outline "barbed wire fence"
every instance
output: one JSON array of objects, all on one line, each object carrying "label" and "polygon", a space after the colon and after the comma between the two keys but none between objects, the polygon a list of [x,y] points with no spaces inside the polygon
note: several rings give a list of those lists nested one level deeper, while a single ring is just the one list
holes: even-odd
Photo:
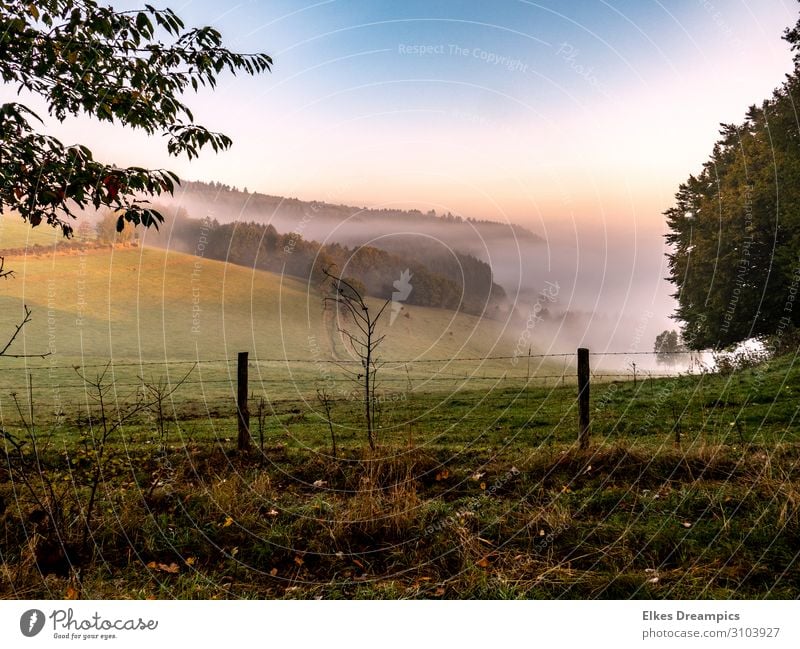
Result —
[{"label": "barbed wire fence", "polygon": [[[170,418],[224,418],[238,419],[251,438],[254,434],[249,425],[249,412],[257,412],[257,426],[262,427],[265,409],[272,413],[302,411],[304,406],[317,407],[315,392],[322,386],[328,388],[330,400],[336,404],[363,400],[353,376],[361,362],[354,359],[308,358],[249,358],[246,353],[227,358],[91,362],[86,364],[56,362],[5,368],[0,378],[0,422],[6,427],[22,416],[19,403],[36,422],[53,424],[92,413],[93,402],[85,378],[104,373],[117,403],[142,395],[158,382],[169,395],[166,400]],[[476,402],[525,395],[525,408],[532,388],[572,389],[582,415],[587,417],[588,399],[580,399],[584,391],[579,385],[578,353],[568,352],[438,358],[390,359],[380,362],[378,399],[407,401],[422,395],[475,394]],[[593,384],[658,379],[710,371],[710,367],[698,361],[698,352],[588,351],[594,367],[585,369]],[[617,358],[646,356],[660,360],[685,357],[695,360],[691,363],[665,364],[665,371],[647,370],[633,362],[621,369]],[[246,364],[245,385],[241,386],[243,358]],[[616,361],[604,370],[606,358]],[[554,371],[556,359],[562,371]]]}]

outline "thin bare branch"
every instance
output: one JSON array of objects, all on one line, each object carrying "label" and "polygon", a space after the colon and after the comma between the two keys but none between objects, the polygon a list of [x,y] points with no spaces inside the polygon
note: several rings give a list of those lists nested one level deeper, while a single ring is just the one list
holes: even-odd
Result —
[{"label": "thin bare branch", "polygon": [[[6,353],[18,336],[21,331],[31,320],[31,310],[27,305],[23,305],[24,311],[24,316],[21,322],[16,326],[15,330],[0,352],[0,356],[4,356],[8,358],[44,358],[52,354],[49,352],[38,354],[8,354]],[[0,257],[0,278],[6,278],[14,271],[3,271],[4,258]]]}]

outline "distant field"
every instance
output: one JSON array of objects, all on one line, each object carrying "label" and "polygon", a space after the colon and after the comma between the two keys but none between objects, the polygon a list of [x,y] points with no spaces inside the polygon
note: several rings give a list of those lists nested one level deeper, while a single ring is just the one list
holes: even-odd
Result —
[{"label": "distant field", "polygon": [[64,240],[61,231],[45,225],[33,228],[17,215],[0,215],[0,249],[43,246],[52,246]]},{"label": "distant field", "polygon": [[[32,309],[32,319],[8,353],[52,353],[44,359],[3,359],[5,371],[0,376],[0,405],[12,389],[24,394],[31,374],[35,401],[49,413],[81,402],[82,383],[72,366],[81,366],[93,374],[113,359],[113,374],[122,393],[137,386],[139,378],[177,380],[198,360],[199,364],[178,396],[202,402],[232,397],[235,356],[239,351],[250,351],[252,390],[273,399],[312,394],[323,382],[342,395],[354,388],[339,365],[329,362],[338,359],[347,368],[357,367],[323,313],[320,294],[296,279],[174,252],[145,248],[91,249],[54,254],[51,248],[30,248],[25,255],[9,254],[5,262],[17,275],[0,286],[0,306],[5,314],[3,333],[11,334],[25,303]],[[382,329],[387,336],[380,355],[388,363],[381,372],[381,390],[386,393],[411,389],[445,391],[462,388],[468,379],[470,389],[512,379],[524,380],[529,368],[525,362],[514,366],[508,359],[486,362],[457,360],[513,354],[520,327],[425,307],[405,307],[392,324],[387,310]],[[42,228],[32,229],[6,218],[0,227],[4,249],[20,247],[28,234],[44,237],[54,231]],[[533,358],[530,374],[562,372],[565,363],[549,364]],[[391,361],[452,359],[448,362],[401,365]]]}]

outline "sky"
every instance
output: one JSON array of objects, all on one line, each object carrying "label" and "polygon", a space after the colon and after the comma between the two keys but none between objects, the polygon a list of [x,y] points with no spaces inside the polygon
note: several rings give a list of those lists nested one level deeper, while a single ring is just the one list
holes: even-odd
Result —
[{"label": "sky", "polygon": [[798,4],[792,0],[668,0],[479,1],[289,0],[218,3],[203,0],[171,5],[188,24],[211,24],[220,29],[228,47],[246,52],[266,52],[274,58],[273,72],[253,78],[227,75],[215,91],[188,98],[199,122],[231,135],[235,146],[219,156],[209,151],[194,161],[170,158],[160,140],[76,119],[54,128],[61,136],[88,141],[97,155],[121,164],[168,166],[185,178],[218,180],[254,191],[362,205],[405,205],[523,223],[542,234],[549,226],[555,236],[574,221],[593,234],[636,226],[647,233],[663,229],[663,214],[680,182],[701,166],[716,139],[719,122],[740,121],[749,105],[767,97],[791,68],[791,57],[780,33],[798,19]]},{"label": "sky", "polygon": [[206,153],[197,161],[169,158],[160,140],[78,119],[51,128],[59,135],[92,144],[96,154],[123,164],[167,165],[186,178],[216,180],[268,193],[367,205],[397,204],[448,210],[468,216],[514,220],[538,229],[576,219],[613,228],[637,225],[657,230],[679,182],[701,166],[716,138],[719,122],[740,121],[748,105],[765,98],[791,68],[791,57],[780,33],[799,17],[794,0],[586,0],[530,2],[525,0],[469,1],[282,0],[221,3],[202,0],[169,5],[190,25],[210,24],[220,29],[229,48],[269,53],[274,59],[274,71],[255,78],[225,75],[216,91],[189,98],[199,122],[230,134],[235,146],[223,154]]},{"label": "sky", "polygon": [[[216,89],[187,98],[199,123],[232,136],[233,148],[223,153],[204,152],[197,161],[169,157],[163,140],[81,118],[48,127],[66,142],[79,141],[91,147],[97,158],[120,164],[170,168],[189,180],[214,180],[264,193],[362,206],[413,207],[523,224],[548,240],[548,258],[573,268],[573,285],[586,287],[591,309],[626,315],[617,328],[624,329],[650,311],[657,314],[650,326],[656,333],[668,323],[673,306],[664,255],[664,216],[681,182],[701,168],[718,136],[719,123],[741,122],[747,107],[768,97],[792,68],[792,57],[781,33],[798,20],[800,5],[794,0],[461,0],[280,0],[231,3],[194,0],[170,5],[190,25],[212,24],[221,31],[227,47],[243,52],[265,52],[274,58],[273,72],[255,77],[224,75]],[[117,8],[136,6],[127,0]]]}]

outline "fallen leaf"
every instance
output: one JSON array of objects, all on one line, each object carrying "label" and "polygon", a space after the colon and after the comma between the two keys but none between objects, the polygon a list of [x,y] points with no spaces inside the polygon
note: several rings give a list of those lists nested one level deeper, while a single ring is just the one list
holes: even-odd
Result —
[{"label": "fallen leaf", "polygon": [[195,557],[188,557],[185,561],[186,565],[189,566],[193,566],[196,564],[197,558]]},{"label": "fallen leaf", "polygon": [[150,569],[175,574],[179,572],[179,566],[173,562],[168,565],[163,563],[159,563],[152,561],[145,566]]},{"label": "fallen leaf", "polygon": [[268,513],[267,515],[270,516],[278,516],[279,514],[279,512],[275,509],[271,509]]},{"label": "fallen leaf", "polygon": [[319,488],[324,486],[328,483],[327,482],[320,479],[312,483],[312,486]]},{"label": "fallen leaf", "polygon": [[278,569],[276,568],[272,568],[269,574],[274,577],[275,576],[278,574]]},{"label": "fallen leaf", "polygon": [[435,596],[443,596],[445,593],[445,588],[440,586],[435,591]]},{"label": "fallen leaf", "polygon": [[685,521],[681,524],[686,528],[690,528],[692,527],[692,523],[687,521]]},{"label": "fallen leaf", "polygon": [[69,585],[66,590],[66,593],[64,599],[69,600],[76,600],[79,598],[79,594],[77,590],[73,586]]},{"label": "fallen leaf", "polygon": [[484,557],[477,561],[476,564],[477,566],[483,568],[488,568],[490,567],[490,563],[488,557]]},{"label": "fallen leaf", "polygon": [[647,580],[649,582],[647,583],[652,583],[654,584],[659,582],[659,577],[655,576],[657,577],[653,577]]},{"label": "fallen leaf", "polygon": [[294,558],[294,562],[299,566],[301,566],[305,563],[304,562],[303,558],[298,555],[297,554]]},{"label": "fallen leaf", "polygon": [[228,516],[222,525],[223,528],[228,527],[232,525],[234,521],[233,521],[232,517]]}]

